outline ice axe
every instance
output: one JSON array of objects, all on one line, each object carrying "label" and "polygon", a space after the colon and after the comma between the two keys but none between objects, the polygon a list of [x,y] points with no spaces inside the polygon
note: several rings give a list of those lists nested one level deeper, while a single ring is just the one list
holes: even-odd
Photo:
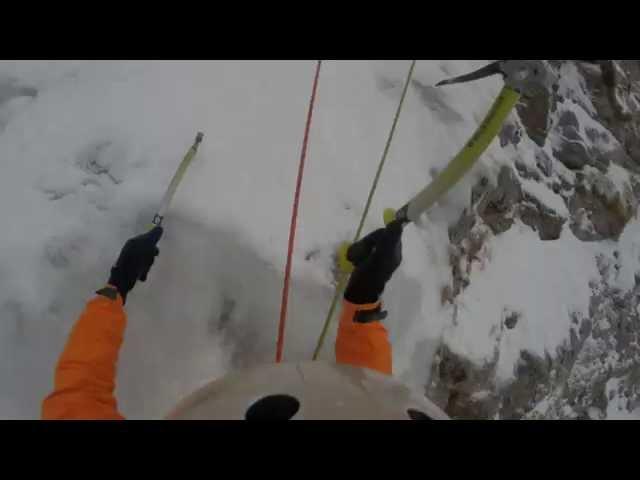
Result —
[{"label": "ice axe", "polygon": [[553,78],[547,66],[540,60],[506,60],[495,62],[468,74],[441,81],[435,86],[450,85],[472,81],[498,74],[503,75],[504,85],[489,111],[470,139],[433,181],[398,210],[386,209],[382,216],[386,225],[395,218],[404,224],[414,222],[461,179],[467,173],[498,134],[504,122],[522,95],[529,96],[542,89],[548,91]]},{"label": "ice axe", "polygon": [[149,228],[152,229],[158,226],[161,226],[165,215],[177,190],[177,189],[185,174],[187,169],[191,163],[197,152],[199,146],[203,139],[203,132],[198,132],[192,145],[184,156],[175,173],[162,199],[159,209],[155,215]]},{"label": "ice axe", "polygon": [[[385,225],[396,219],[404,225],[415,221],[458,182],[471,168],[490,144],[499,132],[504,122],[522,95],[529,96],[540,90],[548,90],[553,80],[553,76],[543,60],[503,60],[494,62],[475,71],[439,82],[435,86],[442,86],[468,82],[499,74],[503,77],[504,85],[482,122],[460,151],[438,175],[434,180],[398,210],[388,208],[383,211],[383,218]],[[352,245],[347,242],[341,245],[338,250],[338,264],[340,269],[348,274],[354,268],[347,258],[347,251],[351,248],[357,248],[357,242]]]}]

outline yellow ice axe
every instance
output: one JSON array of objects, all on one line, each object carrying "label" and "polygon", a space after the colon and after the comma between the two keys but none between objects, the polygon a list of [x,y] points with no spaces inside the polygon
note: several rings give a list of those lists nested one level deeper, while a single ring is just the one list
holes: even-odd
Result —
[{"label": "yellow ice axe", "polygon": [[[473,166],[497,135],[509,114],[515,106],[522,94],[531,94],[541,88],[548,89],[552,79],[547,67],[542,60],[508,60],[495,62],[468,74],[439,82],[436,86],[468,82],[496,74],[503,75],[505,84],[485,117],[470,139],[433,181],[398,210],[389,207],[383,211],[384,224],[388,225],[392,220],[398,220],[405,224],[415,221],[458,182]],[[350,273],[354,267],[348,260],[346,255],[351,243],[345,242],[338,248],[338,265],[343,272]]]}]

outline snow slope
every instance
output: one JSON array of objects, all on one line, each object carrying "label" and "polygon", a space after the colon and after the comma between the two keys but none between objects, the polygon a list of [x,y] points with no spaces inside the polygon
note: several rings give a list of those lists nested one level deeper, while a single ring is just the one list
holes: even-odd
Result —
[{"label": "snow slope", "polygon": [[[51,388],[54,363],[84,302],[103,284],[123,242],[147,225],[180,159],[198,131],[205,132],[204,141],[174,200],[160,245],[161,252],[147,283],[136,286],[127,304],[129,323],[119,365],[117,394],[123,414],[131,418],[160,418],[176,401],[204,382],[238,366],[273,360],[291,204],[314,61],[124,62],[0,62],[0,90],[19,92],[7,100],[0,94],[0,215],[5,227],[0,238],[0,405],[1,418],[37,418],[41,400]],[[388,133],[409,62],[326,61],[322,68],[299,213],[285,353],[286,360],[310,358],[333,292],[332,255],[337,242],[352,237]],[[533,246],[525,227],[496,238],[496,248],[510,252],[481,274],[465,294],[461,328],[447,330],[446,339],[480,363],[492,353],[484,340],[492,323],[500,322],[506,288],[511,296],[509,307],[522,312],[530,328],[515,340],[504,339],[507,352],[517,348],[550,349],[568,335],[564,323],[555,324],[555,317],[566,308],[585,309],[585,291],[564,285],[574,267],[590,275],[594,268],[585,248],[563,235],[561,243]],[[417,386],[427,383],[432,357],[452,319],[452,309],[440,306],[440,291],[450,280],[447,228],[468,203],[470,188],[480,174],[494,175],[510,158],[496,140],[470,174],[416,227],[406,229],[403,263],[384,294],[394,349],[394,374]],[[383,208],[400,206],[431,179],[434,169],[442,168],[476,128],[501,86],[498,78],[438,89],[429,86],[440,80],[484,65],[483,61],[419,61],[365,232],[380,226]],[[541,312],[532,284],[543,287],[548,303]],[[518,355],[507,354],[501,368],[507,378]],[[8,85],[24,85],[37,89],[37,96],[26,96]],[[323,355],[332,358],[333,338],[328,338]],[[518,288],[526,277],[530,287]]]}]

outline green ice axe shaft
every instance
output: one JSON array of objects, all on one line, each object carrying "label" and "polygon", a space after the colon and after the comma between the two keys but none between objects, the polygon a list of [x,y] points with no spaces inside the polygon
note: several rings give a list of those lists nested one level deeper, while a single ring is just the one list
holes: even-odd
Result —
[{"label": "green ice axe shaft", "polygon": [[194,142],[183,158],[174,175],[162,199],[159,209],[153,218],[151,228],[162,225],[163,219],[168,209],[180,183],[184,176],[186,171],[196,154],[199,146],[203,138],[203,133],[198,131]]},{"label": "green ice axe shaft", "polygon": [[439,174],[433,181],[396,212],[389,209],[385,210],[384,217],[385,224],[396,218],[404,223],[415,222],[423,212],[427,211],[432,205],[452,188],[471,168],[491,143],[500,130],[504,122],[520,98],[520,94],[510,87],[505,85],[482,122],[469,140],[460,151]]},{"label": "green ice axe shaft", "polygon": [[385,225],[396,218],[404,224],[415,221],[458,182],[472,167],[498,134],[504,122],[522,95],[532,94],[541,89],[548,89],[552,79],[549,70],[542,60],[506,60],[494,62],[474,72],[440,82],[436,85],[445,85],[468,82],[500,73],[504,79],[504,85],[489,111],[470,139],[459,152],[439,174],[433,181],[396,212],[392,209],[386,209],[383,215]]}]

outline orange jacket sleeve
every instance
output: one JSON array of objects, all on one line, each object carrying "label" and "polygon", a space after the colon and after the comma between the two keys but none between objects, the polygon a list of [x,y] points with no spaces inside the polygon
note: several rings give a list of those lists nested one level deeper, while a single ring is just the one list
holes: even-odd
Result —
[{"label": "orange jacket sleeve", "polygon": [[343,304],[339,324],[335,349],[337,363],[347,364],[376,370],[385,374],[392,375],[392,351],[386,328],[379,320],[367,323],[358,323],[353,321],[356,312],[360,310],[370,310],[376,308],[380,303],[359,305],[343,300]]},{"label": "orange jacket sleeve", "polygon": [[126,324],[126,315],[120,295],[114,300],[98,295],[87,303],[84,311],[74,326],[56,367],[53,393],[47,396],[42,405],[42,419],[123,419],[117,408],[117,403],[114,396],[116,364]]}]

